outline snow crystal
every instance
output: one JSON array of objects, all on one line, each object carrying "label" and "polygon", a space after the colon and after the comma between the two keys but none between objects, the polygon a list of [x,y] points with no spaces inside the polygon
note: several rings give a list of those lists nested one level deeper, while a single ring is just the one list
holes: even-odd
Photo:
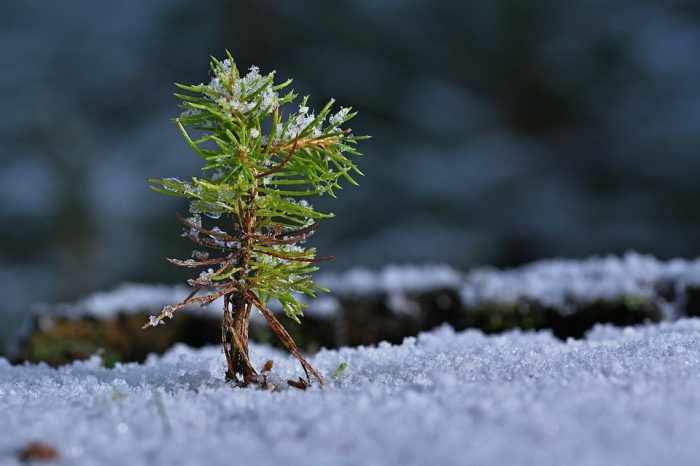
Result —
[{"label": "snow crystal", "polygon": [[180,117],[187,118],[185,117],[196,116],[202,114],[202,110],[194,108],[190,108],[186,110],[182,112],[181,111]]},{"label": "snow crystal", "polygon": [[348,114],[350,110],[350,109],[346,107],[342,107],[338,112],[333,115],[329,117],[329,122],[331,125],[335,125],[341,122]]},{"label": "snow crystal", "polygon": [[[211,236],[210,238],[213,243],[219,246],[224,247],[232,243],[233,242],[226,242],[219,237],[217,236]],[[225,235],[230,236],[228,233],[220,229],[220,228],[216,226],[211,229],[211,231],[220,235]]]},{"label": "snow crystal", "polygon": [[165,178],[164,181],[170,182],[168,183],[163,184],[163,189],[170,192],[177,192],[177,189],[173,188],[170,184],[178,184],[183,185],[184,183],[180,180],[177,178]]},{"label": "snow crystal", "polygon": [[162,314],[170,319],[174,318],[173,317],[173,313],[174,311],[172,306],[171,305],[167,305],[163,307]]},{"label": "snow crystal", "polygon": [[186,219],[189,223],[195,226],[200,227],[202,226],[201,220],[201,216],[199,214],[195,213],[190,217]]},{"label": "snow crystal", "polygon": [[[0,464],[19,466],[16,452],[36,439],[58,448],[61,464],[142,465],[202,464],[229,465],[234,451],[236,463],[264,465],[292,464],[317,465],[530,465],[534,464],[581,465],[696,465],[700,428],[700,320],[683,321],[625,329],[598,327],[587,340],[561,342],[547,333],[512,332],[490,337],[476,331],[455,332],[447,326],[406,340],[404,344],[322,351],[309,360],[327,378],[327,387],[269,393],[258,389],[234,389],[223,381],[225,365],[218,346],[195,350],[179,345],[161,357],[150,356],[144,364],[122,364],[111,370],[100,367],[98,357],[54,370],[45,365],[12,366],[0,358],[0,416],[3,420],[3,433],[0,437]],[[290,356],[266,346],[252,345],[250,358],[259,369],[267,359],[275,360],[270,379],[278,384],[301,373],[297,363]],[[331,376],[342,363],[348,366],[340,376]]]},{"label": "snow crystal", "polygon": [[214,271],[211,267],[205,271],[201,272],[198,278],[199,281],[206,282],[210,281],[210,278]]},{"label": "snow crystal", "polygon": [[202,260],[207,260],[209,257],[209,253],[204,251],[198,251],[196,250],[192,252],[192,256],[193,258],[201,261]]},{"label": "snow crystal", "polygon": [[149,321],[148,325],[151,326],[156,326],[160,324],[164,324],[165,323],[161,320],[159,320],[158,316],[151,315],[150,317],[149,315]]},{"label": "snow crystal", "polygon": [[[272,85],[264,83],[267,76],[261,75],[257,66],[251,66],[248,73],[244,77],[240,77],[234,80],[229,85],[225,85],[219,76],[213,77],[207,87],[217,93],[219,97],[213,99],[218,103],[221,108],[227,111],[245,114],[254,109],[262,114],[271,112],[278,104],[278,94],[274,90]],[[228,59],[221,62],[224,74],[227,74],[231,70],[232,64]],[[253,93],[259,93],[252,100],[248,101]]]},{"label": "snow crystal", "polygon": [[[313,112],[309,113],[309,108],[305,106],[300,106],[296,115],[291,117],[291,120],[288,125],[285,123],[278,123],[275,130],[274,138],[269,142],[273,143],[290,141],[298,136],[313,123],[316,118]],[[312,126],[310,134],[313,137],[319,137],[323,131],[322,127],[323,121],[321,120]]]}]

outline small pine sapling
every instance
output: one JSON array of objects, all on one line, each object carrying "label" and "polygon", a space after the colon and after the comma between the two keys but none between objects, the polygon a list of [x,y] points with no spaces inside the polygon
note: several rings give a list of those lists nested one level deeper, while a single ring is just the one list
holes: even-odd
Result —
[{"label": "small pine sapling", "polygon": [[362,174],[349,157],[361,155],[353,146],[366,136],[355,136],[343,125],[357,114],[345,106],[332,113],[333,99],[316,115],[307,107],[308,97],[303,98],[298,107],[292,108],[298,96],[292,91],[284,91],[292,81],[275,84],[275,73],[261,74],[257,67],[251,67],[244,77],[240,74],[229,52],[227,59],[220,61],[212,57],[210,66],[212,77],[208,84],[176,86],[186,92],[177,94],[184,112],[174,120],[187,143],[204,162],[201,175],[188,181],[171,178],[148,180],[154,190],[164,194],[188,198],[191,217],[178,216],[185,228],[183,234],[199,247],[188,260],[167,259],[177,266],[208,269],[188,282],[194,289],[181,303],[165,307],[159,315],[152,316],[144,328],[161,324],[178,310],[193,303],[204,306],[223,298],[222,343],[227,365],[226,379],[241,385],[260,383],[260,377],[249,360],[248,341],[249,318],[253,307],[258,310],[280,340],[299,361],[306,375],[304,385],[312,383],[312,377],[322,384],[323,378],[304,358],[290,336],[267,305],[276,300],[288,317],[300,324],[305,303],[298,298],[303,294],[313,296],[318,291],[329,291],[312,281],[311,273],[317,270],[316,264],[333,258],[316,258],[316,249],[303,244],[315,233],[320,220],[334,216],[315,210],[307,200],[310,196],[335,195],[343,180],[355,185],[354,174]]}]

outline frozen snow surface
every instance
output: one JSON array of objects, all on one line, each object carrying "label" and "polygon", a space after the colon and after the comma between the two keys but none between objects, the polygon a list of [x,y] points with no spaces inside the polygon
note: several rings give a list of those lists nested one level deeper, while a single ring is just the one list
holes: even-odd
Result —
[{"label": "frozen snow surface", "polygon": [[[568,312],[572,302],[583,303],[629,297],[654,299],[658,294],[657,286],[665,284],[673,286],[680,297],[686,285],[700,285],[700,259],[691,260],[679,259],[662,261],[652,256],[630,252],[621,257],[615,256],[592,257],[584,260],[553,259],[540,261],[510,270],[501,270],[485,267],[464,273],[445,265],[390,265],[376,271],[360,268],[353,269],[343,274],[321,274],[316,281],[331,289],[332,293],[311,301],[305,314],[330,317],[341,308],[338,297],[382,294],[387,296],[391,307],[400,313],[410,311],[408,295],[443,289],[457,290],[465,307],[470,308],[485,302],[513,303],[519,300],[533,300],[564,313]],[[95,293],[76,303],[57,306],[54,311],[61,314],[77,316],[92,315],[107,319],[119,312],[150,311],[179,302],[192,290],[185,286],[134,284],[126,283],[112,291]],[[677,307],[683,303],[659,302],[667,320],[681,317]],[[217,317],[222,304],[220,300],[211,305]]]},{"label": "frozen snow surface", "polygon": [[[700,260],[675,259],[668,261],[662,261],[652,256],[630,252],[621,257],[614,256],[594,257],[583,260],[570,260],[560,259],[539,261],[532,264],[508,271],[486,268],[475,270],[467,276],[465,285],[461,289],[461,298],[469,306],[485,301],[513,302],[519,299],[530,299],[565,312],[569,302],[593,302],[599,300],[608,300],[623,297],[651,298],[657,293],[655,287],[665,283],[671,284],[680,292],[685,286],[700,284]],[[665,317],[677,317],[672,314]]]},{"label": "frozen snow surface", "polygon": [[[190,349],[180,345],[161,357],[152,357],[144,364],[122,364],[111,370],[100,367],[97,358],[56,369],[41,365],[12,366],[0,358],[0,465],[17,465],[16,451],[36,439],[57,447],[60,457],[56,464],[83,465],[369,465],[698,465],[700,438],[700,320],[684,319],[674,322],[631,328],[595,327],[586,339],[561,342],[547,333],[514,332],[488,337],[477,331],[455,332],[446,326],[407,340],[403,344],[322,351],[309,359],[328,379],[327,387],[304,390],[288,389],[273,393],[255,389],[234,388],[223,382],[223,358],[218,348]],[[259,344],[251,349],[255,366],[260,367],[268,357],[275,360],[274,375],[281,380],[298,375],[299,367],[285,354]],[[349,366],[336,380],[330,375],[342,361]]]}]

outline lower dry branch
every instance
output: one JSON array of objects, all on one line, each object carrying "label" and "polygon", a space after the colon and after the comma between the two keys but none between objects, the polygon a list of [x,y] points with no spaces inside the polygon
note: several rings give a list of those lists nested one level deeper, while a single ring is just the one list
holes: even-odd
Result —
[{"label": "lower dry branch", "polygon": [[176,305],[166,306],[164,308],[158,316],[150,316],[148,323],[144,324],[142,328],[154,327],[162,323],[165,318],[172,318],[174,312],[189,305],[196,305],[205,306],[210,304],[217,299],[236,290],[238,286],[232,286],[227,283],[227,288],[221,289],[200,297],[195,297],[204,287],[199,287],[194,290],[182,301]]}]

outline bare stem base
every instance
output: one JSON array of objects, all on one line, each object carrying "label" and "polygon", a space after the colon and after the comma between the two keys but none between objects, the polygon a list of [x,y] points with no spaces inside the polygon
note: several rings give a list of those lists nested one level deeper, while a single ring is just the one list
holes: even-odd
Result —
[{"label": "bare stem base", "polygon": [[227,363],[226,379],[240,386],[246,386],[260,383],[262,380],[250,362],[248,346],[249,338],[248,334],[250,315],[253,305],[258,308],[276,335],[280,340],[299,361],[306,375],[306,382],[301,378],[297,381],[288,381],[289,385],[298,388],[305,388],[310,385],[312,376],[322,385],[324,381],[322,377],[304,358],[289,334],[269,309],[253,295],[247,295],[239,293],[232,293],[224,296],[224,311],[222,325],[222,343]]},{"label": "bare stem base", "polygon": [[224,297],[224,313],[222,323],[222,343],[227,362],[226,379],[240,385],[245,386],[256,382],[257,373],[250,363],[248,345],[249,338],[248,333],[251,305],[246,303],[241,294],[233,293]]}]

